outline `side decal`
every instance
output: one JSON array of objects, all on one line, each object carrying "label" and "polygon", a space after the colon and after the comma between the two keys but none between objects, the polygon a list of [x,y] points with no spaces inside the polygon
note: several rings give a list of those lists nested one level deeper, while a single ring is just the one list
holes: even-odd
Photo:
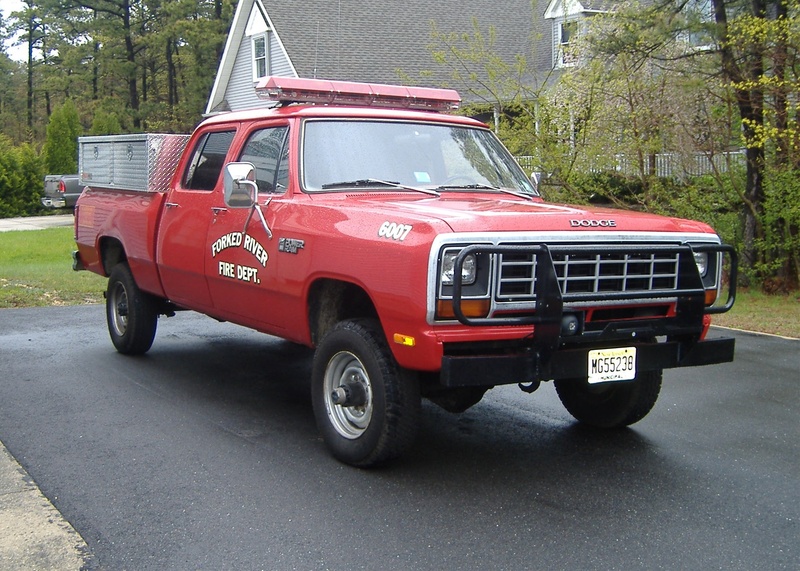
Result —
[{"label": "side decal", "polygon": [[248,234],[243,234],[240,232],[232,232],[222,236],[211,245],[211,249],[212,257],[216,257],[217,254],[229,248],[242,246],[246,251],[251,253],[261,265],[262,267],[266,267],[269,256],[266,250],[260,243],[260,242]]},{"label": "side decal", "polygon": [[[248,234],[244,234],[240,232],[232,232],[222,236],[212,243],[211,248],[212,259],[229,248],[241,247],[252,255],[262,267],[266,268],[269,257],[267,252],[260,242]],[[218,260],[218,272],[220,276],[250,283],[260,284],[260,279],[258,275],[258,268],[226,261]]]},{"label": "side decal", "polygon": [[257,284],[260,284],[260,279],[258,276],[258,269],[253,267],[245,266],[223,261],[218,261],[219,275],[224,277]]},{"label": "side decal", "polygon": [[411,225],[385,221],[380,227],[378,233],[378,237],[391,239],[399,241],[404,241],[412,229]]}]

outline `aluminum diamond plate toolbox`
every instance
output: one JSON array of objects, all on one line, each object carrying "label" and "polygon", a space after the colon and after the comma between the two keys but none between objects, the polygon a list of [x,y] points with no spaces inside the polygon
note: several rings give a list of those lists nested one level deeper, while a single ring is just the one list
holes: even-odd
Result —
[{"label": "aluminum diamond plate toolbox", "polygon": [[79,137],[79,169],[81,184],[94,187],[113,188],[146,192],[163,192],[167,190],[189,136],[172,134],[155,134],[154,133],[83,137]]}]

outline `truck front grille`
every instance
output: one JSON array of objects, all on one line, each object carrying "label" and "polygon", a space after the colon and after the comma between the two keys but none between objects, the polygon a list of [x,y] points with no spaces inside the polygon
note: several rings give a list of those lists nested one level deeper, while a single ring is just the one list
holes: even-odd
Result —
[{"label": "truck front grille", "polygon": [[[551,253],[561,294],[566,298],[583,294],[662,292],[666,295],[673,294],[678,288],[679,253],[675,251],[623,253],[625,252],[573,251],[552,247]],[[498,254],[498,267],[496,296],[499,301],[522,301],[535,299],[536,255],[522,252]]]}]

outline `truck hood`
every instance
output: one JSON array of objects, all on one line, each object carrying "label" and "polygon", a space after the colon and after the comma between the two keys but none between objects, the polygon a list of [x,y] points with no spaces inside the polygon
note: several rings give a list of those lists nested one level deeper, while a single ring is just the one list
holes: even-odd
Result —
[{"label": "truck hood", "polygon": [[385,211],[389,207],[397,219],[404,214],[411,220],[424,221],[438,218],[455,232],[559,232],[563,231],[620,232],[660,232],[713,233],[712,229],[704,223],[632,211],[595,207],[581,207],[504,197],[479,195],[473,196],[443,194],[440,198],[402,199],[394,197],[383,200],[373,195],[364,199],[363,207]]}]

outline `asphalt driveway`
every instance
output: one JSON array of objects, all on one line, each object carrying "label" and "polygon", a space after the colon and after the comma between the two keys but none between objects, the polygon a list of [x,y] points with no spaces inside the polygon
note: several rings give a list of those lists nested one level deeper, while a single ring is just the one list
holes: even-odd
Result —
[{"label": "asphalt driveway", "polygon": [[[108,339],[102,306],[0,310],[0,439],[87,544],[86,567],[105,569],[460,569],[632,569],[800,569],[800,495],[796,492],[800,470],[800,341],[735,332],[737,352],[734,363],[666,372],[664,386],[654,412],[628,430],[598,432],[577,426],[562,408],[549,383],[530,396],[512,387],[496,388],[466,414],[452,415],[426,403],[418,442],[401,461],[385,469],[366,471],[345,467],[328,456],[314,425],[307,385],[310,352],[286,342],[188,312],[161,321],[153,349],[141,358],[117,355]],[[715,328],[712,335],[732,334]]]}]

